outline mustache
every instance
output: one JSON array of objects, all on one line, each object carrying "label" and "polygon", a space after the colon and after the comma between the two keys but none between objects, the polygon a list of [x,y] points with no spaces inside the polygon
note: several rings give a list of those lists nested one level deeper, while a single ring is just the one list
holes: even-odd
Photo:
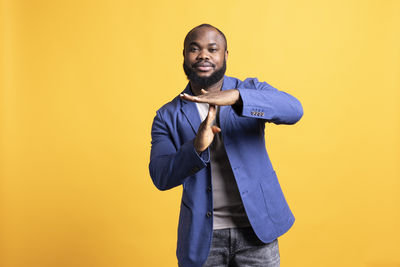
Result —
[{"label": "mustache", "polygon": [[215,68],[215,64],[214,64],[210,62],[206,62],[202,61],[204,62],[197,62],[193,64],[192,63],[192,68],[196,68],[200,66],[208,66],[206,67],[210,66],[214,68]]}]

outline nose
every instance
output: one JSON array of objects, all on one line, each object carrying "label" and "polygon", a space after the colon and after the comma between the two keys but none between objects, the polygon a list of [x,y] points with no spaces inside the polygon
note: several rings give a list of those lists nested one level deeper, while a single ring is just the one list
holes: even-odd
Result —
[{"label": "nose", "polygon": [[197,60],[205,60],[209,59],[209,55],[206,49],[202,49],[197,56]]}]

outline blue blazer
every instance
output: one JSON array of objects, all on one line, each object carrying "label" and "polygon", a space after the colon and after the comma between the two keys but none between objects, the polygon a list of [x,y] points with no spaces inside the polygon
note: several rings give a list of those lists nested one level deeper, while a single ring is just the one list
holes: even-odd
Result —
[{"label": "blue blazer", "polygon": [[[276,175],[266,151],[264,134],[265,122],[272,122],[276,124],[294,124],[303,116],[303,108],[297,99],[290,95],[254,78],[249,78],[243,81],[225,75],[222,90],[238,88],[243,106],[221,106],[219,116],[222,138],[246,213],[253,229],[259,239],[266,243],[271,242],[284,233],[293,225],[295,219],[285,199]],[[209,254],[213,228],[213,205],[209,150],[204,151],[200,157],[195,151],[193,142],[201,120],[195,103],[182,99],[178,96],[157,111],[152,127],[152,144],[149,168],[151,177],[156,187],[160,190],[166,190],[181,185],[183,186],[178,229],[177,256],[180,266],[187,267],[202,266]],[[188,94],[192,94],[189,83],[183,92]]]}]

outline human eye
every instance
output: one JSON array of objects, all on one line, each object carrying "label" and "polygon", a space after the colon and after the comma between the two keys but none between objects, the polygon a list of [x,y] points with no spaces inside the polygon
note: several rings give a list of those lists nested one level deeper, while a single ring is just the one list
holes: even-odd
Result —
[{"label": "human eye", "polygon": [[194,52],[198,51],[198,48],[194,46],[190,47],[189,50],[190,52]]},{"label": "human eye", "polygon": [[213,53],[217,52],[218,49],[216,48],[209,48],[209,51]]}]

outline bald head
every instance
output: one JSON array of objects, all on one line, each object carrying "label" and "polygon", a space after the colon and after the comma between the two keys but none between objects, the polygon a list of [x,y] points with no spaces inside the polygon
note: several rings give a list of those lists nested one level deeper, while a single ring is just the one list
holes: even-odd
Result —
[{"label": "bald head", "polygon": [[188,33],[185,38],[184,42],[184,46],[185,48],[188,43],[188,41],[197,35],[202,33],[205,27],[206,28],[211,29],[215,31],[219,34],[222,39],[224,43],[225,49],[226,52],[227,50],[227,41],[225,36],[224,33],[217,28],[209,24],[202,24],[195,27],[191,30]]}]

